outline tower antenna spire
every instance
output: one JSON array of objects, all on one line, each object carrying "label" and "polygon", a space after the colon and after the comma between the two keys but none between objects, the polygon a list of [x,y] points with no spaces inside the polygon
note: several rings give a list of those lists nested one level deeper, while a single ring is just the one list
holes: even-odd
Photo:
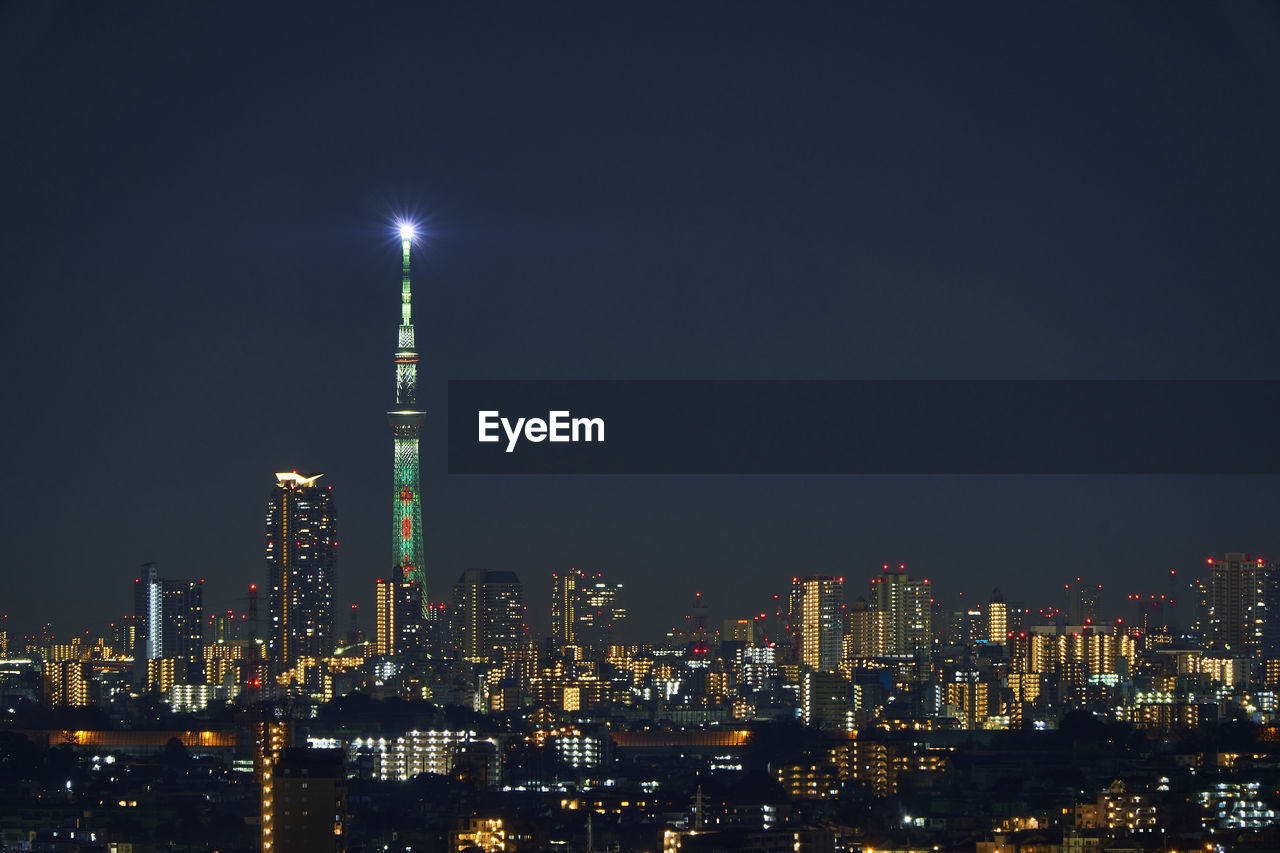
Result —
[{"label": "tower antenna spire", "polygon": [[400,572],[403,579],[417,582],[421,599],[421,611],[424,621],[429,621],[434,613],[429,604],[423,560],[418,440],[425,414],[418,401],[417,374],[418,355],[415,343],[411,309],[412,305],[410,260],[416,229],[412,223],[403,222],[398,226],[402,249],[401,323],[398,332],[398,344],[394,359],[396,367],[396,392],[395,407],[387,414],[394,438],[393,517],[393,552],[395,560],[394,571]]},{"label": "tower antenna spire", "polygon": [[411,283],[410,264],[412,243],[416,235],[416,229],[412,224],[406,222],[399,226],[402,248],[402,326],[412,326],[411,315]]}]

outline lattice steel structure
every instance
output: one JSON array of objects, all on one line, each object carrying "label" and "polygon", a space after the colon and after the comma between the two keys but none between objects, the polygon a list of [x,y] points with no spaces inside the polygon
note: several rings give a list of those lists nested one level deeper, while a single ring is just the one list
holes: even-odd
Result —
[{"label": "lattice steel structure", "polygon": [[395,557],[395,568],[405,580],[416,581],[421,595],[421,610],[424,621],[431,617],[423,559],[419,465],[419,433],[426,414],[418,405],[417,368],[418,359],[411,316],[410,256],[414,235],[413,227],[406,224],[400,227],[402,250],[402,321],[398,330],[398,346],[395,353],[396,375],[396,393],[395,408],[387,414],[394,438],[393,525],[393,553]]}]

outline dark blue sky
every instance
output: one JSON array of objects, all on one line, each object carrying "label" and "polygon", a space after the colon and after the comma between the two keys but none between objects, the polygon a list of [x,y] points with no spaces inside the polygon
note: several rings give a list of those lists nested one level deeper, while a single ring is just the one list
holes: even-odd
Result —
[{"label": "dark blue sky", "polygon": [[[206,577],[208,605],[225,606],[265,572],[262,523],[274,470],[327,471],[340,511],[339,602],[367,602],[389,559],[390,404],[398,273],[391,217],[411,212],[431,227],[417,262],[415,315],[430,396],[423,460],[429,575],[439,593],[468,565],[519,572],[538,626],[546,624],[549,571],[569,565],[604,570],[630,587],[639,635],[674,621],[695,586],[709,592],[715,618],[748,614],[797,572],[865,576],[883,561],[905,562],[945,593],[1001,586],[1010,599],[1044,600],[1076,573],[1108,581],[1117,596],[1225,549],[1280,552],[1280,484],[1272,478],[447,478],[444,465],[444,381],[463,378],[1274,378],[1280,259],[1280,11],[1273,4],[934,4],[433,4],[402,7],[29,4],[0,6],[2,345],[5,371],[0,549],[12,632],[49,620],[64,634],[125,613],[137,563],[154,559],[168,575]],[[1223,441],[1250,406],[1223,413]]]}]

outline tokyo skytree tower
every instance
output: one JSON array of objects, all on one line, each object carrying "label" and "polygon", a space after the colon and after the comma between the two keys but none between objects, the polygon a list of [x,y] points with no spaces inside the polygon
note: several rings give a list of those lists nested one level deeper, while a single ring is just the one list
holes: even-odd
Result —
[{"label": "tokyo skytree tower", "polygon": [[418,403],[417,368],[418,359],[411,316],[410,254],[416,231],[412,224],[402,223],[399,230],[402,246],[402,268],[401,323],[398,330],[398,345],[395,353],[396,375],[396,397],[394,409],[387,413],[394,437],[393,548],[397,568],[405,579],[416,581],[421,595],[421,610],[424,621],[431,617],[424,566],[419,473],[419,435],[425,416]]}]

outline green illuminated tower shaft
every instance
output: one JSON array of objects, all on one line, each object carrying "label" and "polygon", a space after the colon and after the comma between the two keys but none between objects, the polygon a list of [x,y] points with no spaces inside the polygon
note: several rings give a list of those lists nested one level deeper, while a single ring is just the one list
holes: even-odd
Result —
[{"label": "green illuminated tower shaft", "polygon": [[419,466],[419,433],[426,413],[418,407],[417,370],[418,356],[415,344],[411,313],[410,257],[413,234],[407,229],[401,229],[403,256],[402,297],[402,319],[398,332],[398,346],[395,354],[396,374],[396,406],[388,415],[394,438],[393,551],[397,570],[408,580],[417,580],[421,595],[421,608],[424,619],[431,618],[423,560]]}]

